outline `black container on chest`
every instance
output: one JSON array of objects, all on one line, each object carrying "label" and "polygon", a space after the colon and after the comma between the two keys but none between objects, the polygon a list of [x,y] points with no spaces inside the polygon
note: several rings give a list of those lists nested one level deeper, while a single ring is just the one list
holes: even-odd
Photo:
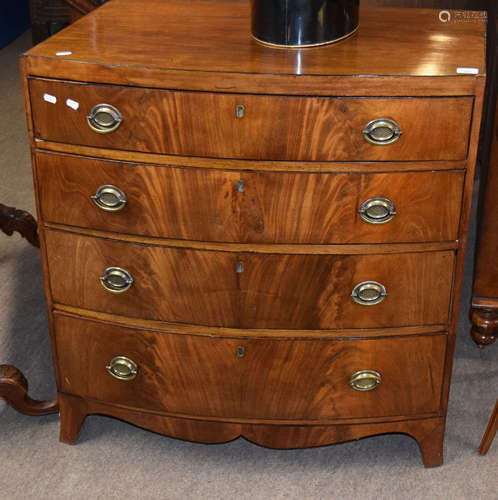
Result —
[{"label": "black container on chest", "polygon": [[339,40],[353,33],[358,26],[359,16],[359,0],[251,0],[252,12],[252,33],[255,38],[264,43],[286,47],[303,47],[324,44]]}]

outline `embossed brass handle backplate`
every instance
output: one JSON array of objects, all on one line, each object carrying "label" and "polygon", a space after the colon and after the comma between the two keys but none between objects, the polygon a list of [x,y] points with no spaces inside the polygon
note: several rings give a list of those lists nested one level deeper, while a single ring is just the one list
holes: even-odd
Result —
[{"label": "embossed brass handle backplate", "polygon": [[95,132],[102,134],[110,133],[116,130],[120,125],[122,121],[122,116],[118,109],[111,105],[102,103],[93,107],[90,114],[87,118],[87,122],[90,128]]},{"label": "embossed brass handle backplate", "polygon": [[109,267],[105,269],[104,274],[100,279],[102,286],[108,291],[112,293],[117,294],[122,293],[126,291],[131,287],[133,283],[133,279],[130,273],[127,271],[118,267]]},{"label": "embossed brass handle backplate", "polygon": [[392,220],[396,214],[395,207],[391,200],[386,198],[378,197],[366,200],[361,206],[359,210],[360,217],[366,222],[373,224],[384,224]]},{"label": "embossed brass handle backplate", "polygon": [[360,283],[355,286],[353,290],[351,295],[354,301],[359,304],[362,305],[370,306],[378,304],[384,300],[387,295],[386,288],[381,284],[377,282],[373,281],[366,281]]},{"label": "embossed brass handle backplate", "polygon": [[121,210],[126,205],[127,201],[126,195],[122,190],[115,186],[111,185],[103,185],[98,188],[95,194],[91,198],[95,204],[101,209],[105,211],[114,212]]},{"label": "embossed brass handle backplate", "polygon": [[350,377],[349,386],[358,391],[369,391],[374,389],[382,382],[381,376],[378,372],[371,370],[363,370],[355,373]]},{"label": "embossed brass handle backplate", "polygon": [[114,377],[120,380],[128,381],[133,379],[137,376],[138,368],[137,364],[132,360],[125,356],[115,356],[106,367],[107,371]]},{"label": "embossed brass handle backplate", "polygon": [[400,137],[402,133],[398,124],[394,120],[386,118],[379,118],[368,123],[363,131],[364,138],[373,145],[388,145],[397,141]]}]

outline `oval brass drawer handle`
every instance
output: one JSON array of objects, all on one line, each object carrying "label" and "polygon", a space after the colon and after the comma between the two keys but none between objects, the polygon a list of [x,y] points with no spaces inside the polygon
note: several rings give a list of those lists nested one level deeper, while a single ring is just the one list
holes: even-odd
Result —
[{"label": "oval brass drawer handle", "polygon": [[391,200],[381,197],[367,199],[361,206],[359,210],[360,217],[366,222],[373,224],[384,224],[390,221],[395,217],[396,213],[394,205]]},{"label": "oval brass drawer handle", "polygon": [[137,376],[138,368],[137,364],[131,359],[124,356],[115,356],[106,367],[107,371],[114,377],[120,380],[128,381],[133,379]]},{"label": "oval brass drawer handle", "polygon": [[127,271],[118,267],[109,267],[105,269],[104,274],[100,279],[102,286],[108,291],[112,293],[117,294],[122,293],[126,291],[131,287],[133,283],[133,279],[130,273]]},{"label": "oval brass drawer handle", "polygon": [[127,201],[126,195],[122,190],[115,186],[111,185],[103,185],[98,188],[95,194],[91,198],[97,207],[105,211],[114,212],[121,210],[126,205]]},{"label": "oval brass drawer handle", "polygon": [[397,141],[400,137],[402,133],[398,124],[393,120],[386,118],[379,118],[368,123],[363,131],[364,138],[369,142],[375,145],[388,145]]},{"label": "oval brass drawer handle", "polygon": [[122,121],[122,116],[118,109],[111,105],[101,103],[103,104],[98,104],[92,108],[90,114],[87,118],[87,122],[90,128],[95,132],[102,134],[110,133],[116,130],[120,125]]},{"label": "oval brass drawer handle", "polygon": [[378,304],[384,300],[387,295],[386,288],[381,284],[377,282],[373,281],[366,281],[360,283],[355,286],[353,290],[351,295],[354,301],[359,304],[362,305],[370,306]]},{"label": "oval brass drawer handle", "polygon": [[363,370],[355,373],[350,377],[349,384],[353,389],[360,391],[369,391],[374,389],[382,382],[381,376],[378,372],[371,370]]}]

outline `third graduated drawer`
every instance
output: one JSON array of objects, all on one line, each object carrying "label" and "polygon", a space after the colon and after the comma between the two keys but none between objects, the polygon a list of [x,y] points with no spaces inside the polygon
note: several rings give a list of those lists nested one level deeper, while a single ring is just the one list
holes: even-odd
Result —
[{"label": "third graduated drawer", "polygon": [[474,101],[470,96],[431,97],[333,97],[260,95],[168,90],[72,82],[33,78],[28,81],[35,137],[40,140],[116,149],[176,155],[264,160],[325,161],[400,161],[463,160],[467,158],[471,119]]},{"label": "third graduated drawer", "polygon": [[382,253],[378,247],[372,247],[369,254],[300,254],[248,251],[173,247],[162,244],[138,243],[101,237],[48,229],[44,233],[53,302],[57,304],[137,318],[220,327],[280,329],[321,329],[376,328],[447,324],[450,304],[454,263],[454,250],[443,250],[418,252]]},{"label": "third graduated drawer", "polygon": [[91,229],[148,236],[203,241],[258,243],[334,244],[349,243],[414,243],[458,240],[464,171],[427,171],[391,173],[330,173],[250,172],[219,169],[165,166],[121,162],[39,152],[36,159],[42,217],[45,221]]}]

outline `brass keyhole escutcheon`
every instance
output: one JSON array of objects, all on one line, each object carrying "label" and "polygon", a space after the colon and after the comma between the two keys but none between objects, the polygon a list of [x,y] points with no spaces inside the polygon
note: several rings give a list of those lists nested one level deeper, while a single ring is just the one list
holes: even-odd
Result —
[{"label": "brass keyhole escutcheon", "polygon": [[236,108],[236,116],[238,119],[242,119],[244,117],[245,109],[244,105],[237,105]]}]

